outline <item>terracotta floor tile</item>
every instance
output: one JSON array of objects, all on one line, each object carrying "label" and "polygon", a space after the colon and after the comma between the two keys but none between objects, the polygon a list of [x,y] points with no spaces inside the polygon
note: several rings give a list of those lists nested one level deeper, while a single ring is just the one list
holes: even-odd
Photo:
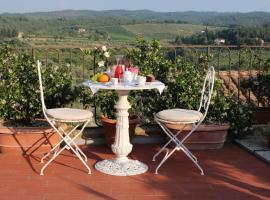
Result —
[{"label": "terracotta floor tile", "polygon": [[65,194],[61,194],[56,193],[52,194],[47,194],[45,195],[43,200],[63,200],[61,199],[68,200],[86,200],[90,199],[89,196],[90,195],[81,195]]},{"label": "terracotta floor tile", "polygon": [[177,199],[177,197],[173,195],[166,195],[168,196],[164,195],[135,195],[133,199],[136,200],[173,200]]},{"label": "terracotta floor tile", "polygon": [[3,200],[22,200],[22,196],[17,194],[11,194],[13,193],[9,194],[5,193],[7,194],[1,194],[0,192],[1,198],[0,199]]},{"label": "terracotta floor tile", "polygon": [[244,151],[235,145],[230,144],[219,150],[199,151],[193,151],[205,171],[206,176],[201,176],[198,170],[194,166],[192,162],[186,158],[182,152],[176,152],[160,169],[160,174],[155,175],[154,171],[163,155],[160,155],[156,162],[152,162],[152,156],[161,148],[157,145],[134,145],[134,150],[130,156],[148,164],[149,168],[148,172],[141,175],[126,177],[120,177],[107,175],[95,170],[94,166],[96,162],[106,158],[113,158],[114,156],[111,151],[107,146],[92,146],[88,148],[83,148],[88,157],[88,164],[92,171],[92,175],[87,174],[85,168],[76,157],[66,150],[63,154],[45,170],[44,176],[39,175],[40,169],[44,166],[40,162],[41,155],[29,157],[14,155],[0,155],[0,200],[29,200],[33,199],[44,200],[70,200],[106,199],[111,200],[135,200],[140,199],[149,200],[153,199],[180,200],[184,199],[231,200],[270,199],[270,167],[250,154]]}]

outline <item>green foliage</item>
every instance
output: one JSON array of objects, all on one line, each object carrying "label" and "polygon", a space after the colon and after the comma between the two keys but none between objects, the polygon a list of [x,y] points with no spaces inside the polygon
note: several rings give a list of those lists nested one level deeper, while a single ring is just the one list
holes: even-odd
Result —
[{"label": "green foliage", "polygon": [[45,99],[46,104],[47,108],[52,108],[61,107],[69,103],[74,101],[76,99],[76,95],[78,88],[74,87],[72,87],[71,74],[69,71],[68,66],[63,66],[59,67],[55,65],[50,65],[42,68],[42,75],[44,91]]},{"label": "green foliage", "polygon": [[0,39],[7,38],[11,38],[16,37],[18,32],[17,31],[15,28],[5,27],[1,28],[0,29]]},{"label": "green foliage", "polygon": [[118,97],[115,91],[101,91],[95,96],[97,104],[100,109],[101,113],[105,116],[106,116],[111,119],[115,119],[116,117],[116,109],[114,107],[118,98]]},{"label": "green foliage", "polygon": [[[63,44],[68,45],[91,45],[93,41],[134,43],[134,35],[142,35],[148,39],[159,38],[164,42],[168,42],[174,38],[178,37],[175,42],[180,45],[182,38],[200,32],[207,26],[209,30],[209,35],[198,35],[190,37],[193,43],[208,44],[214,41],[210,31],[227,27],[231,28],[226,32],[219,32],[219,37],[232,38],[227,40],[236,42],[239,38],[241,43],[254,44],[259,42],[256,37],[269,41],[269,32],[262,32],[262,26],[270,21],[270,14],[264,12],[242,13],[227,13],[205,12],[184,12],[162,13],[143,10],[135,11],[126,11],[122,10],[112,11],[76,11],[69,10],[63,11],[36,13],[14,14],[0,14],[0,38],[12,37],[16,36],[18,31],[23,32],[25,37],[23,41],[38,45],[54,44],[59,45]],[[256,27],[250,32],[248,28],[238,31],[238,26]],[[78,31],[83,28],[85,31]]]},{"label": "green foliage", "polygon": [[[88,107],[95,106],[93,102],[96,102],[96,106],[100,109],[100,111],[103,115],[108,117],[114,120],[116,111],[114,107],[115,103],[117,99],[117,94],[113,91],[101,91],[94,95],[88,91],[86,90],[82,90],[81,97],[86,97],[83,102]],[[96,74],[89,78],[93,81],[96,82],[98,78],[105,70],[108,64],[107,65],[111,52],[107,49],[106,45],[101,47],[96,47],[93,49],[80,49],[86,54],[84,55],[89,56],[93,58],[95,57],[95,61],[94,66],[96,69]]]},{"label": "green foliage", "polygon": [[139,66],[140,70],[140,74],[143,75],[153,74],[156,78],[162,81],[166,82],[170,67],[173,64],[168,60],[164,59],[159,42],[156,40],[152,40],[151,42],[147,42],[147,41],[141,38],[137,38],[136,42],[136,46],[129,52],[128,57],[129,58],[130,58],[132,62],[135,66]]},{"label": "green foliage", "polygon": [[[38,79],[37,70],[34,59],[31,56],[24,52],[19,54],[9,46],[5,46],[0,49],[0,100],[0,117],[6,120],[23,122],[28,123],[41,116],[41,110],[39,86]],[[43,68],[43,76],[45,91],[46,103],[49,108],[62,106],[67,103],[74,100],[75,96],[71,85],[70,76],[67,72],[67,68],[63,67],[59,68],[54,68],[48,65],[47,69]]]},{"label": "green foliage", "polygon": [[225,40],[226,44],[229,45],[259,45],[264,44],[264,42],[270,43],[270,24],[265,24],[267,25],[263,25],[252,27],[235,27],[227,29],[220,30],[214,31],[210,31],[207,29],[202,33],[198,33],[188,36],[180,38],[179,36],[175,38],[174,44],[178,44],[181,42],[181,43],[188,44],[213,44],[215,43],[215,39],[220,38],[226,39]]},{"label": "green foliage", "polygon": [[28,122],[40,113],[40,107],[38,89],[38,79],[35,64],[33,59],[29,55],[25,54],[18,55],[16,52],[12,51],[10,47],[6,46],[0,49],[0,72],[1,70],[0,77],[0,117],[9,120],[27,121]]},{"label": "green foliage", "polygon": [[[170,72],[172,65],[172,63],[170,60],[164,59],[164,56],[161,51],[159,42],[157,40],[153,40],[149,43],[141,38],[137,38],[136,47],[131,50],[128,55],[132,62],[135,66],[139,66],[140,69],[139,74],[144,75],[153,74],[157,79],[165,83],[166,85],[169,80]],[[137,113],[147,123],[151,122],[153,117],[153,113],[158,111],[164,108],[164,106],[161,102],[163,97],[157,91],[152,91],[145,90],[141,91],[132,91],[130,94],[129,99],[131,103],[132,107],[132,111]]]},{"label": "green foliage", "polygon": [[[165,58],[160,52],[157,41],[148,42],[144,40],[138,39],[136,49],[132,49],[130,56],[136,65],[140,66],[141,73],[145,75],[152,72],[157,78],[166,84],[167,88],[162,95],[159,95],[157,91],[152,91],[132,92],[130,96],[133,111],[140,114],[146,123],[153,122],[153,114],[163,109],[180,108],[197,110],[198,108],[201,96],[201,90],[206,71],[211,57],[204,56],[200,56],[199,61],[196,68],[194,63],[185,60],[180,57],[178,57],[175,64]],[[208,114],[206,119],[206,123],[216,123],[220,124],[225,123],[230,123],[231,127],[231,132],[238,137],[245,135],[251,130],[251,108],[240,104],[237,100],[234,95],[229,96],[225,96],[222,86],[222,80],[217,79],[215,83],[212,99]]]},{"label": "green foliage", "polygon": [[[175,64],[170,58],[166,58],[163,53],[158,41],[154,40],[150,42],[137,37],[136,47],[130,50],[127,56],[133,64],[140,67],[140,74],[145,75],[152,74],[159,80],[165,83],[167,88],[161,96],[156,90],[134,91],[130,91],[129,100],[132,106],[131,111],[139,115],[143,119],[145,123],[153,123],[153,114],[164,109],[177,108],[181,108],[197,110],[200,102],[202,84],[207,70],[212,57],[203,55],[200,56],[198,62],[189,61],[180,56],[178,56]],[[241,104],[234,95],[225,96],[224,94],[222,81],[217,78],[216,80],[211,103],[205,123],[212,123],[217,124],[230,123],[231,127],[230,132],[232,136],[241,137],[249,133],[251,129],[251,107]],[[115,92],[102,91],[96,95],[96,101],[98,106],[103,114],[113,118],[115,117],[115,111],[114,106],[118,97]]]},{"label": "green foliage", "polygon": [[93,66],[97,71],[98,72],[102,72],[105,70],[108,65],[108,60],[110,56],[111,53],[108,51],[106,46],[103,46],[99,47],[95,47],[94,49],[86,48],[81,48],[81,50],[86,56],[90,56],[94,59],[95,59],[93,64],[95,65]]},{"label": "green foliage", "polygon": [[266,70],[263,71],[258,74],[256,79],[251,83],[251,88],[254,93],[258,99],[260,103],[266,105],[270,106],[270,59],[268,59],[264,64],[265,67],[266,65]]},{"label": "green foliage", "polygon": [[172,67],[172,71],[168,79],[167,86],[168,88],[165,93],[166,97],[164,99],[166,104],[168,108],[174,108],[179,107],[189,109],[195,109],[200,105],[198,105],[200,97],[200,92],[202,87],[203,79],[204,81],[204,76],[202,72],[205,72],[202,65],[202,70],[198,70],[198,69],[194,67],[194,64],[186,61],[180,57],[177,57],[177,63]]},{"label": "green foliage", "polygon": [[245,106],[240,103],[236,98],[232,98],[230,102],[230,106],[228,110],[227,109],[228,120],[230,123],[230,135],[228,135],[232,138],[240,138],[244,137],[249,133],[250,133],[252,129],[251,124],[252,126],[252,110],[250,106]]}]

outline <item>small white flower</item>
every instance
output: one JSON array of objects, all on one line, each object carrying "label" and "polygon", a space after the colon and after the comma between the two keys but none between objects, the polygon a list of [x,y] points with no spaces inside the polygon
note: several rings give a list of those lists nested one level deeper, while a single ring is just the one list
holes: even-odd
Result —
[{"label": "small white flower", "polygon": [[107,59],[108,58],[110,57],[110,53],[109,52],[105,52],[104,55]]},{"label": "small white flower", "polygon": [[99,63],[98,61],[98,65],[99,67],[103,67],[105,63],[104,61],[100,61]]},{"label": "small white flower", "polygon": [[107,47],[106,46],[102,46],[102,49],[105,53],[107,51]]}]

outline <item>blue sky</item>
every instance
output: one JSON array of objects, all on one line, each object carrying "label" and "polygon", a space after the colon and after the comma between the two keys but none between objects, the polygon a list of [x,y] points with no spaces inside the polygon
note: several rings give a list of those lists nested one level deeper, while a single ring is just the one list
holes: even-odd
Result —
[{"label": "blue sky", "polygon": [[47,11],[69,9],[73,9],[80,10],[78,9],[97,10],[124,9],[131,10],[143,9],[147,9],[157,11],[185,11],[189,10],[202,11],[209,11],[232,12],[238,12],[261,11],[266,11],[270,12],[270,0],[0,0],[0,13],[7,12],[26,12]]}]

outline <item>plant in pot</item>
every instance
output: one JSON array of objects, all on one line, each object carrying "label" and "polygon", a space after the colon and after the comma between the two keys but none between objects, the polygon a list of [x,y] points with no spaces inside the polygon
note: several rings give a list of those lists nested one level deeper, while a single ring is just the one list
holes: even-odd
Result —
[{"label": "plant in pot", "polygon": [[252,83],[251,81],[251,89],[257,98],[259,102],[259,108],[257,108],[254,112],[254,119],[255,123],[262,124],[266,124],[270,122],[270,86],[269,88],[270,82],[270,57],[266,62],[261,65],[265,67],[265,70],[259,73],[256,78]]},{"label": "plant in pot", "polygon": [[[165,109],[178,108],[182,108],[194,110],[197,110],[200,102],[202,85],[205,75],[205,71],[209,67],[203,63],[209,59],[202,56],[199,63],[199,67],[196,68],[193,62],[186,61],[180,57],[177,60],[176,65],[177,69],[174,70],[173,75],[171,75],[170,80],[167,84],[168,88],[163,99],[164,101],[164,105],[169,106]],[[225,142],[229,127],[229,125],[226,120],[227,114],[227,110],[229,107],[229,103],[227,99],[223,94],[222,88],[222,84],[220,80],[216,80],[211,103],[206,119],[203,124],[199,126],[195,133],[190,136],[185,142],[188,147],[192,149],[212,149],[221,148]],[[187,133],[191,130],[192,126],[187,126],[184,130],[182,134],[178,135],[181,139],[185,137]],[[181,125],[170,125],[170,129],[176,132],[184,127]]]},{"label": "plant in pot", "polygon": [[[133,97],[136,105],[136,112],[143,113],[145,123],[153,122],[152,114],[164,109],[181,108],[197,110],[201,95],[201,89],[205,74],[205,71],[208,67],[211,57],[201,55],[198,63],[186,60],[179,56],[173,64],[174,58],[166,57],[163,55],[157,41],[148,42],[142,39],[138,39],[136,48],[131,51],[130,56],[133,62],[135,63],[148,73],[153,73],[157,78],[165,83],[167,87],[166,91],[159,97],[154,91],[146,91],[140,92],[141,99],[136,98],[136,92]],[[188,140],[194,148],[218,148],[222,147],[225,141],[228,130],[231,126],[231,135],[238,136],[242,136],[249,132],[251,125],[250,108],[242,105],[233,95],[227,96],[224,94],[221,80],[216,79],[215,85],[210,108],[205,122],[198,128],[196,133]],[[179,129],[179,127],[174,127],[175,129]],[[235,118],[239,118],[239,120],[235,120]]]},{"label": "plant in pot", "polygon": [[[34,59],[31,56],[24,52],[20,54],[14,51],[14,47],[8,46],[3,46],[0,50],[0,117],[1,121],[0,126],[0,150],[7,153],[12,152],[27,154],[28,155],[34,153],[42,153],[47,151],[55,144],[60,140],[45,121],[40,118],[42,117],[37,70]],[[49,65],[44,74],[44,80],[46,80],[46,99],[48,107],[60,106],[70,101],[73,97],[71,86],[71,83],[68,79],[66,68],[54,68]]]},{"label": "plant in pot", "polygon": [[[221,148],[226,140],[227,139],[240,138],[248,134],[251,130],[252,112],[251,107],[240,102],[237,98],[235,94],[225,95],[223,88],[223,82],[216,77],[214,89],[210,106],[206,118],[204,122],[191,137],[187,142],[190,142],[190,147],[197,149]],[[208,67],[208,63],[211,58],[207,58],[206,56],[201,56],[198,65],[198,69],[204,69],[198,71],[193,63],[182,60],[179,64],[182,68],[179,74],[180,76],[176,78],[176,83],[173,87],[178,87],[177,91],[182,91],[178,95],[180,102],[176,101],[176,107],[181,107],[196,110],[200,101],[201,92],[201,86],[205,75],[205,71]],[[174,91],[170,91],[175,97]]]}]

